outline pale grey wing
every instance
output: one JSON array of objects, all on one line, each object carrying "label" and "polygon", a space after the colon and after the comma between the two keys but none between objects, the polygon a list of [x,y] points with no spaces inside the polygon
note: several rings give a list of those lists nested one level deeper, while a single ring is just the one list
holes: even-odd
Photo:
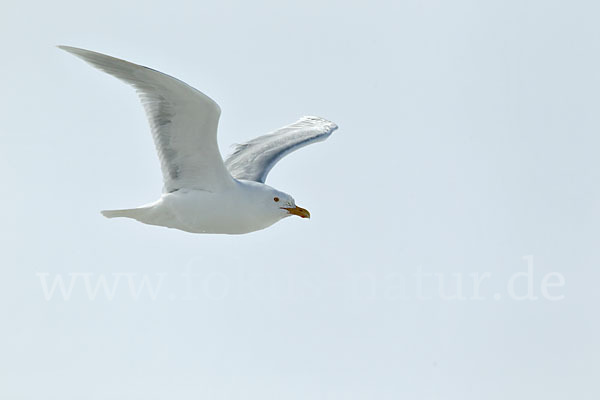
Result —
[{"label": "pale grey wing", "polygon": [[81,58],[93,66],[120,79],[135,88],[147,114],[157,152],[161,163],[165,192],[172,192],[182,188],[199,189],[218,192],[234,182],[223,162],[217,143],[217,131],[220,109],[214,101],[204,94],[181,81],[155,70],[102,54],[82,49],[64,46],[58,47]]},{"label": "pale grey wing", "polygon": [[336,124],[320,117],[306,116],[292,124],[279,129],[269,134],[258,137],[246,143],[236,146],[233,153],[226,159],[225,165],[234,178],[264,183],[269,172],[276,163],[284,156],[300,148],[312,143],[325,140],[334,131],[338,128]]}]

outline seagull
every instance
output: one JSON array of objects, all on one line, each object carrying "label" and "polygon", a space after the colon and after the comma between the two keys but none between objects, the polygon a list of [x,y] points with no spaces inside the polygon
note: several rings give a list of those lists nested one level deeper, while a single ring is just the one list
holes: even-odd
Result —
[{"label": "seagull", "polygon": [[292,196],[265,184],[268,173],[282,157],[306,145],[325,140],[338,128],[335,123],[319,117],[306,116],[291,124],[242,144],[236,145],[232,154],[223,162],[217,143],[217,128],[221,111],[218,104],[200,91],[173,77],[150,68],[89,50],[66,46],[58,47],[134,87],[146,112],[163,175],[163,193],[156,202],[131,209],[107,210],[100,212],[107,218],[123,217],[134,219],[145,224],[167,227],[192,233],[243,234],[264,229],[284,218],[293,215],[310,219],[309,211],[296,205]]}]

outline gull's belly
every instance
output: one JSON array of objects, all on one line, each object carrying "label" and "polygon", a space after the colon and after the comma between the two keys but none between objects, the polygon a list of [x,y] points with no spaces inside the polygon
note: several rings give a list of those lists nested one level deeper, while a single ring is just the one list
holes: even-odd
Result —
[{"label": "gull's belly", "polygon": [[197,190],[179,191],[165,195],[161,199],[162,214],[169,214],[168,223],[158,223],[162,225],[195,233],[213,233],[242,234],[266,228],[277,221],[260,214],[259,208],[254,206],[251,200],[246,198],[242,195],[232,195],[232,193],[214,193]]}]

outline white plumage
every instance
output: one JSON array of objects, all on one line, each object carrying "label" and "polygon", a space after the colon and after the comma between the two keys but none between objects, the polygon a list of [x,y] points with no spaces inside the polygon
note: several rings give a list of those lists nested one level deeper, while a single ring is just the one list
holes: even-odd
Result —
[{"label": "white plumage", "polygon": [[136,89],[146,112],[162,169],[164,188],[161,198],[152,204],[132,209],[102,211],[106,217],[128,217],[147,224],[158,225],[196,233],[217,233],[240,234],[263,229],[289,215],[309,217],[308,211],[297,206],[291,196],[264,184],[267,175],[276,162],[294,150],[315,142],[324,140],[337,128],[336,124],[318,117],[304,117],[292,124],[238,146],[224,163],[218,148],[217,131],[220,109],[212,99],[183,82],[160,72],[116,58],[87,50],[65,46],[58,47],[81,58],[93,66],[124,81]]}]

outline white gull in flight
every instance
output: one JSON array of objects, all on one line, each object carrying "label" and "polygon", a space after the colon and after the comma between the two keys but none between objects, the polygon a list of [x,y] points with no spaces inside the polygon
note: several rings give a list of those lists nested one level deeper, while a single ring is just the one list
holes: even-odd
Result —
[{"label": "white gull in flight", "polygon": [[178,229],[194,233],[242,234],[263,229],[290,215],[311,218],[308,211],[296,205],[292,196],[266,185],[265,180],[272,167],[283,157],[293,151],[312,143],[325,140],[337,128],[336,124],[318,117],[304,117],[292,124],[237,146],[232,154],[223,162],[217,143],[217,128],[221,109],[212,99],[182,81],[152,69],[99,53],[67,46],[58,46],[97,68],[121,80],[135,88],[145,109],[162,169],[164,188],[160,199],[151,204],[131,209],[101,211],[107,218],[122,217],[132,218],[143,223]]}]

